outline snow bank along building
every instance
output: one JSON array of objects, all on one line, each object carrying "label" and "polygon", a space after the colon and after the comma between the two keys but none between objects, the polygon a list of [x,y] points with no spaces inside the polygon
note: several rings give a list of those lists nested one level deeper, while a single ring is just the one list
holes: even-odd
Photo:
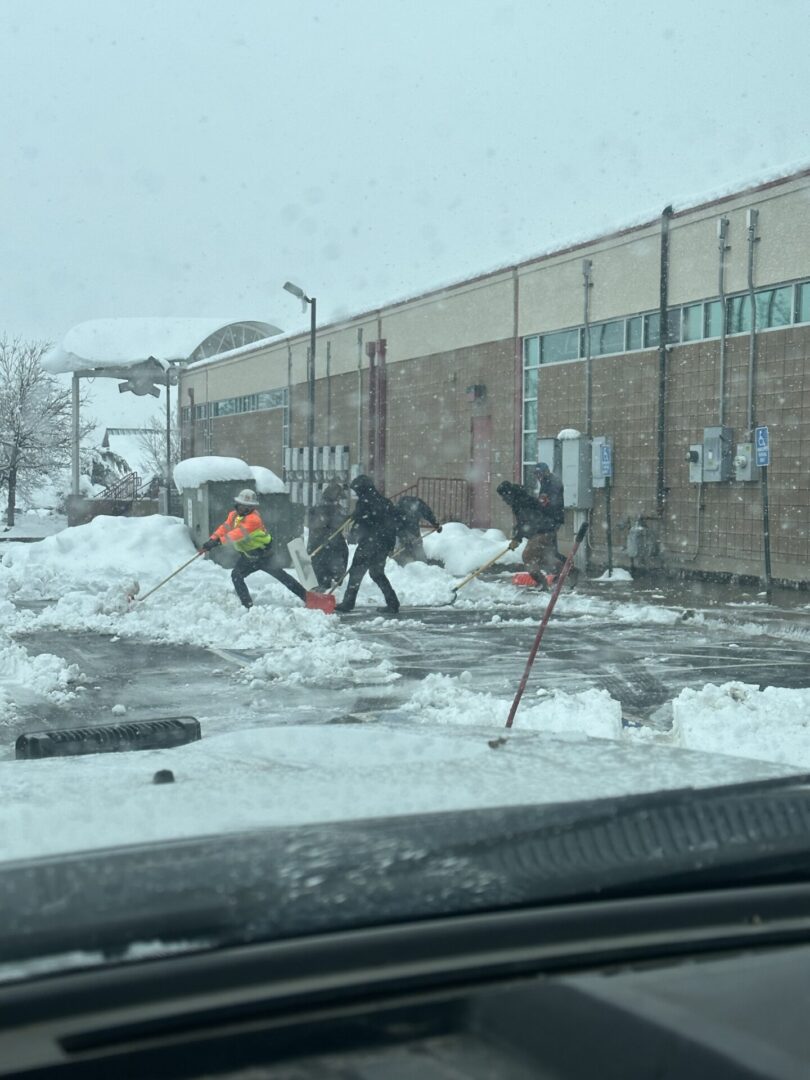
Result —
[{"label": "snow bank along building", "polygon": [[[507,527],[511,518],[495,492],[500,480],[527,478],[540,453],[563,473],[571,512],[561,539],[583,515],[591,517],[591,561],[605,561],[609,492],[612,546],[617,563],[650,558],[666,568],[760,576],[765,555],[763,499],[768,496],[770,561],[775,579],[804,581],[810,554],[810,380],[810,169],[645,222],[316,329],[314,479],[323,483],[330,467],[348,465],[369,473],[389,496],[415,486],[440,514],[480,526]],[[284,472],[295,498],[306,501],[309,333],[251,344],[191,365],[181,373],[182,455],[229,454]],[[553,441],[563,428],[582,433],[581,440]],[[765,474],[756,460],[770,462]]]}]

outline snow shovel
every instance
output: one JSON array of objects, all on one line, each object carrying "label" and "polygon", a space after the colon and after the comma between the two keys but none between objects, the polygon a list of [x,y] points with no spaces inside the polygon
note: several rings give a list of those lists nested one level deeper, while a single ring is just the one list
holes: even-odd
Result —
[{"label": "snow shovel", "polygon": [[511,728],[513,723],[516,712],[525,689],[532,666],[540,646],[541,640],[556,603],[558,597],[573,564],[574,557],[588,530],[588,523],[583,523],[577,533],[574,545],[560,571],[527,661],[525,669],[506,722],[506,728]]},{"label": "snow shovel", "polygon": [[450,605],[454,604],[457,597],[458,592],[471,581],[507,554],[512,548],[510,544],[492,559],[467,576],[462,582],[452,588],[453,596]]},{"label": "snow shovel", "polygon": [[311,562],[311,557],[306,551],[306,546],[302,537],[298,537],[287,543],[287,547],[294,567],[301,583],[308,591],[317,588],[318,581]]},{"label": "snow shovel", "polygon": [[202,550],[198,552],[150,590],[142,596],[138,597],[133,594],[126,596],[130,602],[142,602],[164,585],[175,576],[188,566],[196,559],[207,553]]}]

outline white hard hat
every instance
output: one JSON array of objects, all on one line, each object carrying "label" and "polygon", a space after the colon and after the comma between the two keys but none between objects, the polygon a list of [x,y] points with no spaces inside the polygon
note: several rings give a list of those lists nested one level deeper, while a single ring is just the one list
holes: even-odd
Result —
[{"label": "white hard hat", "polygon": [[236,495],[234,502],[246,506],[258,506],[258,499],[256,493],[251,489],[243,489]]}]

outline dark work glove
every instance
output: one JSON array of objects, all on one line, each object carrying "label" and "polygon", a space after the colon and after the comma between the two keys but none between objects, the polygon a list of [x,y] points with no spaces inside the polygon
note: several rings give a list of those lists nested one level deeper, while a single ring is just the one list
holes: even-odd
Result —
[{"label": "dark work glove", "polygon": [[202,545],[200,550],[204,552],[208,552],[221,544],[221,539],[214,537],[210,538]]},{"label": "dark work glove", "polygon": [[441,524],[440,524],[435,527],[435,532],[437,533],[441,533],[443,528]]},{"label": "dark work glove", "polygon": [[510,540],[509,549],[514,550],[519,546],[521,541],[520,538],[514,537]]}]

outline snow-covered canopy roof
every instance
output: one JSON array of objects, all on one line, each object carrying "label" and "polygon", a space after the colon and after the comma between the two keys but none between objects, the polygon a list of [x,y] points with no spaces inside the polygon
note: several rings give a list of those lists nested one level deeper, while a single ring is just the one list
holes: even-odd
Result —
[{"label": "snow-covered canopy roof", "polygon": [[153,356],[164,362],[187,362],[200,360],[276,336],[282,332],[280,328],[262,321],[231,321],[219,318],[115,318],[91,320],[77,325],[67,332],[62,342],[48,352],[42,362],[43,368],[54,374],[107,368],[118,369],[136,366]]},{"label": "snow-covered canopy roof", "polygon": [[172,472],[175,485],[181,493],[185,488],[194,488],[211,481],[227,481],[242,482],[242,486],[253,487],[260,495],[286,491],[283,481],[270,469],[260,466],[251,466],[241,459],[222,456],[199,456],[185,459],[179,462]]}]

